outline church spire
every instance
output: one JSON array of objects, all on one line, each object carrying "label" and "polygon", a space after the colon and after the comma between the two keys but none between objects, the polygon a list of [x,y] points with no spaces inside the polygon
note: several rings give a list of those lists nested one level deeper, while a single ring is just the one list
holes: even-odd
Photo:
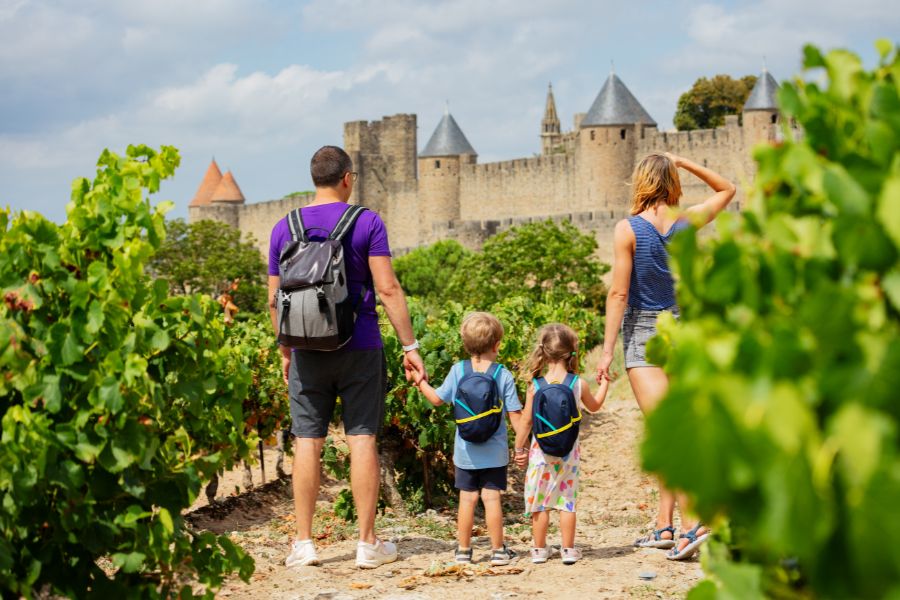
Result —
[{"label": "church spire", "polygon": [[548,86],[544,117],[542,121],[542,133],[560,133],[560,122],[557,113],[557,111],[551,82]]},{"label": "church spire", "polygon": [[556,100],[553,96],[553,83],[547,84],[547,103],[544,108],[544,117],[541,121],[541,135],[559,133],[559,117],[556,113]]},{"label": "church spire", "polygon": [[561,142],[561,129],[552,88],[552,84],[548,84],[548,90],[546,100],[544,117],[541,122],[541,146],[543,154],[550,154]]}]

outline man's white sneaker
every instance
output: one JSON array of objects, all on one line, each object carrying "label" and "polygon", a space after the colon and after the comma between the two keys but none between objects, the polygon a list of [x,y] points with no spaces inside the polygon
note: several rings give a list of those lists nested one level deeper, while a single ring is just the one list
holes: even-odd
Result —
[{"label": "man's white sneaker", "polygon": [[397,560],[398,554],[396,545],[390,542],[384,542],[377,539],[375,545],[360,541],[358,545],[356,563],[357,567],[367,569],[372,569],[384,564],[390,563]]},{"label": "man's white sneaker", "polygon": [[312,540],[295,540],[292,544],[291,552],[285,561],[286,567],[293,567],[313,565],[319,564],[319,561],[314,544]]}]

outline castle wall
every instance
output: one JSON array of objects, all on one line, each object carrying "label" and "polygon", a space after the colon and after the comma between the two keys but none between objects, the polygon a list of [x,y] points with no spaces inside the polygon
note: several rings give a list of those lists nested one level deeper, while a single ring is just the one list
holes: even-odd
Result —
[{"label": "castle wall", "polygon": [[482,164],[463,165],[460,170],[459,197],[459,221],[475,221],[513,217],[545,216],[550,214],[571,212],[575,201],[574,176],[574,157],[569,154],[556,154],[545,156]]},{"label": "castle wall", "polygon": [[455,239],[468,248],[479,249],[490,236],[516,226],[550,219],[556,222],[570,222],[582,231],[592,233],[598,243],[597,256],[602,261],[611,264],[613,257],[613,234],[615,226],[620,220],[628,217],[627,211],[619,210],[601,210],[595,211],[573,212],[547,216],[513,217],[498,219],[459,221],[441,224],[434,229],[440,239]]}]

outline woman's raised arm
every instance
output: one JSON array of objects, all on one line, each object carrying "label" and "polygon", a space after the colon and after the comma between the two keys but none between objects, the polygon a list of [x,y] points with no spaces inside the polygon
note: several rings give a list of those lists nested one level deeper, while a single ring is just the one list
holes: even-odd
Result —
[{"label": "woman's raised arm", "polygon": [[736,187],[732,182],[714,171],[685,158],[667,153],[666,156],[673,161],[676,167],[685,169],[698,177],[713,189],[714,195],[701,203],[688,208],[686,212],[702,214],[704,218],[704,224],[711,222],[732,200],[736,193]]}]

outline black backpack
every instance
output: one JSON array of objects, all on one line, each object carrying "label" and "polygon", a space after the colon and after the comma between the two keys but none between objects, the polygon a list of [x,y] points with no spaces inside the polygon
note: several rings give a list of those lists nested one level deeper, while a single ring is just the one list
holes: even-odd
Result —
[{"label": "black backpack", "polygon": [[474,371],[470,360],[461,361],[463,373],[457,385],[457,394],[453,403],[454,417],[461,438],[471,443],[482,443],[488,440],[497,432],[503,419],[503,403],[497,382],[497,377],[503,368],[500,364],[491,363],[486,372],[482,373]]},{"label": "black backpack", "polygon": [[342,240],[351,229],[365,208],[357,205],[349,205],[330,234],[324,241],[310,240],[303,223],[300,209],[293,209],[287,216],[292,239],[282,247],[279,264],[280,285],[278,303],[282,309],[278,312],[278,339],[281,344],[296,349],[331,351],[343,347],[352,337],[359,301],[349,295]]},{"label": "black backpack", "polygon": [[534,389],[532,430],[541,449],[547,455],[558,457],[565,457],[571,452],[578,438],[579,426],[582,416],[573,390],[578,379],[577,375],[569,373],[562,383],[549,383],[542,377],[533,380]]}]

